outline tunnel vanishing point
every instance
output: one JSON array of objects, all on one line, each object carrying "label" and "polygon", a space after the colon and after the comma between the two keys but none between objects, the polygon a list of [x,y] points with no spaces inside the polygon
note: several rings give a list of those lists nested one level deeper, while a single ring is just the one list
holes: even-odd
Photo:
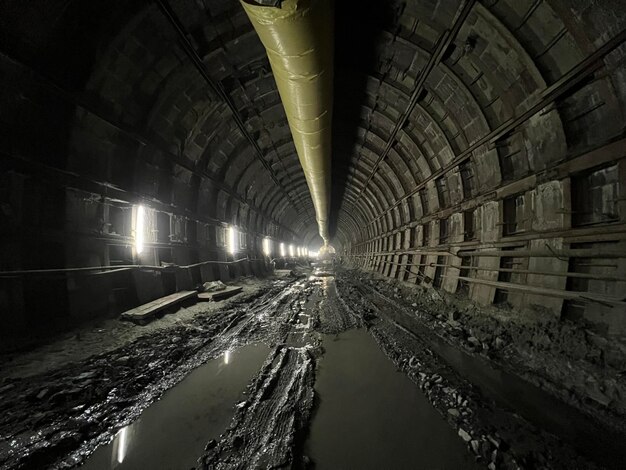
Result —
[{"label": "tunnel vanishing point", "polygon": [[[624,468],[626,433],[626,4],[619,0],[69,0],[1,0],[0,5],[0,468],[437,468],[546,469]],[[182,443],[154,435],[147,428],[170,428]],[[229,377],[222,368],[240,361],[250,369]],[[205,388],[205,400],[192,401]]]}]

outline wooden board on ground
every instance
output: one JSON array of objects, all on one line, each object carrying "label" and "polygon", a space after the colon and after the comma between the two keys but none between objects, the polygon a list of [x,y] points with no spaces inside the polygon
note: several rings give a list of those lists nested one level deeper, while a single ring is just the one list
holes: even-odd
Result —
[{"label": "wooden board on ground", "polygon": [[199,293],[197,298],[202,301],[217,301],[226,299],[235,295],[243,291],[243,287],[239,286],[230,286],[223,290],[213,292]]},{"label": "wooden board on ground", "polygon": [[197,297],[197,291],[181,291],[155,300],[125,312],[121,314],[120,319],[129,320],[137,323],[144,322],[154,316],[157,312],[182,302],[189,299]]}]

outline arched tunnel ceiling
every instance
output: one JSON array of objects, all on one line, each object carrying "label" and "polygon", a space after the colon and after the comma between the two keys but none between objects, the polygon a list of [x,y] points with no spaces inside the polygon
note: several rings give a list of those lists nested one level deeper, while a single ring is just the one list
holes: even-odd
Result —
[{"label": "arched tunnel ceiling", "polygon": [[[356,227],[342,243],[365,241],[377,235],[391,233],[439,214],[504,182],[544,170],[552,163],[565,159],[579,148],[593,145],[623,132],[622,125],[599,129],[598,123],[610,116],[621,116],[624,88],[618,73],[605,80],[587,75],[587,83],[577,89],[567,89],[568,83],[581,75],[566,75],[608,39],[622,33],[624,15],[617,4],[604,4],[618,11],[607,31],[584,29],[584,22],[598,20],[586,17],[587,9],[569,3],[485,1],[481,2],[436,2],[435,8],[430,2],[394,2],[371,16],[385,19],[380,24],[368,24],[376,51],[368,60],[356,59],[369,65],[363,72],[362,96],[353,103],[358,115],[353,121],[355,139],[344,146],[346,183],[338,214],[338,226]],[[604,110],[594,109],[583,119],[575,114],[590,108],[588,102],[614,103]],[[352,51],[362,38],[352,27],[348,36],[354,38]],[[472,173],[476,181],[461,181],[461,171]],[[559,98],[556,102],[545,90],[556,90]],[[367,22],[364,14],[355,23]],[[590,72],[588,67],[576,72]],[[537,112],[525,114],[534,107]]]},{"label": "arched tunnel ceiling", "polygon": [[[111,105],[122,103],[115,118],[143,131],[150,139],[162,142],[170,153],[187,157],[200,176],[226,185],[239,199],[214,187],[201,192],[200,187],[186,196],[192,200],[180,202],[183,207],[195,206],[215,218],[249,228],[253,213],[257,214],[256,230],[263,233],[271,233],[267,223],[273,222],[285,232],[292,230],[285,222],[312,213],[312,205],[291,138],[283,109],[261,45],[238,4],[234,2],[202,9],[180,2],[173,4],[174,11],[192,40],[192,46],[203,63],[208,76],[207,81],[184,52],[176,32],[156,5],[152,4],[141,10],[110,45],[104,56],[98,73],[92,76],[87,86]],[[185,170],[175,176],[183,184],[190,182],[191,173]],[[114,86],[121,80],[125,83],[123,87]],[[220,92],[232,103],[230,107]],[[218,92],[212,89],[212,83],[218,87]],[[242,200],[248,209],[241,209]]]},{"label": "arched tunnel ceiling", "polygon": [[[551,164],[622,135],[626,89],[623,36],[625,10],[618,1],[595,2],[552,0],[522,1],[515,0],[445,1],[396,0],[389,2],[336,2],[336,68],[331,229],[337,246],[354,245],[440,215],[453,206],[472,204],[499,185],[547,169]],[[132,187],[142,198],[157,200],[174,210],[240,225],[254,232],[319,245],[313,206],[264,50],[237,0],[171,0],[169,4],[192,50],[191,54],[158,2],[118,2],[111,6],[93,44],[84,48],[91,59],[71,69],[75,74],[83,66],[84,84],[75,83],[76,90],[63,90],[77,105],[68,146],[66,169],[121,187]],[[39,21],[41,32],[29,40],[33,50],[48,45],[79,15],[101,13],[105,10],[97,1],[89,8],[58,0],[38,0],[31,5],[32,12],[48,9],[59,12],[47,23]],[[75,24],[67,35],[73,42],[86,32]],[[18,3],[9,1],[4,7],[10,12]],[[5,41],[11,43],[11,26]]]}]

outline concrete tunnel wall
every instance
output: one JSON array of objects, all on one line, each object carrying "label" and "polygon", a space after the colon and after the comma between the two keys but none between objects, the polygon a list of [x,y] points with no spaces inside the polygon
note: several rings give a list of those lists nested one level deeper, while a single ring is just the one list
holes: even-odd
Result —
[{"label": "concrete tunnel wall", "polygon": [[[359,73],[363,84],[353,131],[343,128],[342,114],[335,115],[333,179],[342,182],[341,198],[334,197],[334,244],[350,264],[401,280],[458,294],[484,305],[509,305],[513,314],[547,314],[591,323],[604,334],[626,333],[626,268],[624,239],[626,218],[624,121],[626,109],[626,46],[608,47],[626,26],[626,9],[618,2],[484,0],[480,2],[396,0],[366,3],[352,18],[337,3],[338,47],[348,34],[370,43],[372,58],[354,73],[338,54],[335,109],[345,107],[344,77]],[[171,276],[155,271],[125,271],[87,276],[17,276],[0,278],[0,315],[7,334],[111,314],[200,282],[265,271],[260,242],[266,236],[295,245],[319,244],[313,207],[265,52],[237,0],[170,1],[208,77],[204,77],[185,52],[179,36],[155,2],[41,0],[26,2],[10,0],[0,5],[2,90],[0,95],[3,153],[0,175],[0,223],[4,241],[0,248],[0,267],[4,270],[171,263],[187,265],[210,260],[227,261],[224,226],[235,225],[243,233],[239,253],[252,261],[230,265],[206,264]],[[146,206],[150,231],[141,257],[132,254],[132,206]],[[359,24],[372,21],[375,36],[358,38]]]}]

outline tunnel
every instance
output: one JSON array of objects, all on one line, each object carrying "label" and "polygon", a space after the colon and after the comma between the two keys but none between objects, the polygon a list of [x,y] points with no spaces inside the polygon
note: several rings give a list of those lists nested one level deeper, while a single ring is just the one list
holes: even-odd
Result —
[{"label": "tunnel", "polygon": [[616,0],[133,0],[1,0],[0,5],[0,333],[0,467],[8,469],[506,469],[624,469],[626,451],[626,3]]}]

